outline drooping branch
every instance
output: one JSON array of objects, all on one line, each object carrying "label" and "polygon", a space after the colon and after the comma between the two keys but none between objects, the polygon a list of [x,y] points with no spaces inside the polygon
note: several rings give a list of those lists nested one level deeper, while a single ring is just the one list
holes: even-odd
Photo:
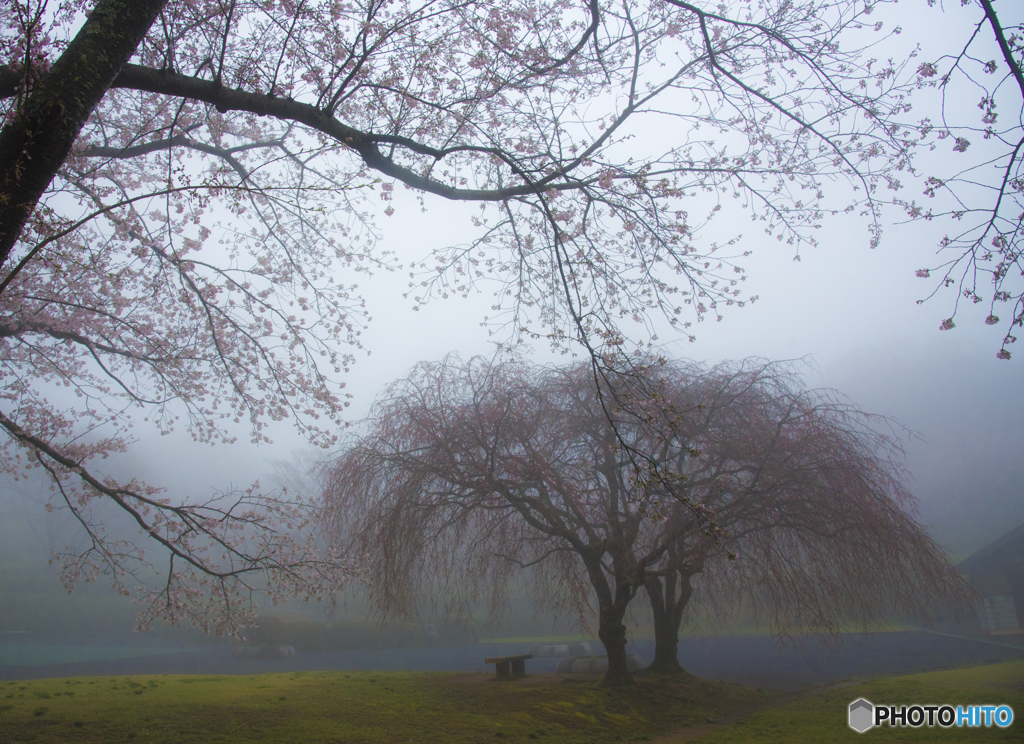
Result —
[{"label": "drooping branch", "polygon": [[[926,616],[937,596],[962,603],[970,594],[937,545],[907,513],[914,501],[903,485],[899,441],[875,429],[893,422],[865,414],[826,391],[806,391],[792,365],[754,360],[708,368],[692,363],[653,362],[611,382],[595,381],[587,362],[562,369],[535,369],[516,360],[461,362],[451,355],[441,363],[420,365],[381,396],[359,433],[324,471],[324,506],[329,530],[341,543],[371,554],[382,569],[382,583],[367,588],[370,605],[384,618],[418,612],[424,591],[487,599],[492,606],[505,602],[505,584],[492,582],[514,567],[532,577],[537,591],[586,614],[596,601],[602,639],[619,653],[621,614],[640,588],[645,588],[654,604],[661,659],[675,658],[676,637],[691,598],[733,609],[740,600],[762,612],[776,634],[810,631],[826,639],[840,633],[847,622],[875,623],[902,613]],[[636,414],[610,421],[597,395],[596,385],[621,383],[617,398]],[[680,477],[658,480],[619,444],[622,439],[657,466]]]},{"label": "drooping branch", "polygon": [[[919,278],[936,278],[936,285],[919,303],[932,299],[944,288],[955,288],[951,311],[944,314],[939,330],[953,330],[962,305],[979,304],[989,309],[982,322],[1006,328],[996,357],[1007,361],[1011,358],[1010,346],[1016,342],[1015,329],[1024,325],[1024,294],[1019,283],[1024,223],[1022,208],[1022,146],[1021,127],[1024,121],[1024,75],[1021,68],[1022,40],[1020,34],[1010,34],[989,0],[963,4],[983,12],[971,18],[971,32],[956,50],[918,68],[919,86],[923,89],[936,89],[941,98],[937,126],[928,117],[915,124],[922,142],[931,141],[932,150],[948,138],[954,155],[937,163],[925,180],[924,194],[928,201],[896,200],[911,220],[951,219],[955,227],[939,241],[939,252],[952,257],[916,272]],[[979,122],[963,115],[973,109],[961,106],[961,95],[975,96],[980,89]],[[1009,319],[999,308],[1009,304]],[[972,146],[977,135],[987,141]],[[1001,73],[1000,58],[1008,70]],[[985,81],[986,76],[995,76],[992,82]]]},{"label": "drooping branch", "polygon": [[[24,429],[0,411],[0,426],[41,465],[90,539],[92,547],[83,553],[60,553],[65,562],[63,582],[70,590],[79,579],[92,580],[101,568],[108,570],[122,594],[136,593],[144,598],[139,627],[147,627],[156,617],[175,623],[186,619],[215,632],[236,635],[252,620],[253,592],[269,592],[272,598],[297,593],[308,598],[322,598],[362,573],[358,564],[347,557],[318,549],[312,536],[301,542],[291,534],[304,528],[310,517],[306,504],[288,502],[285,498],[260,496],[258,482],[244,494],[223,497],[201,504],[173,504],[155,497],[151,489],[119,486],[103,480],[85,467],[83,457],[75,457]],[[107,538],[84,509],[90,500],[89,491],[103,496],[131,518],[140,531],[166,551],[169,566],[163,589],[133,588],[122,587],[120,576],[133,571],[132,564],[148,565],[140,548]],[[194,606],[204,586],[214,589],[209,600],[219,607],[215,613]],[[86,493],[65,485],[67,480],[82,482]],[[98,554],[104,566],[93,565],[91,554]],[[190,568],[185,572],[175,568],[175,561]]]}]

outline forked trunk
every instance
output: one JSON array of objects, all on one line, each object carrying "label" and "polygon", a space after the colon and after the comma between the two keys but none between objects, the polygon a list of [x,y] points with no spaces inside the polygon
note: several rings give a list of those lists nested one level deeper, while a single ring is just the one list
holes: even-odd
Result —
[{"label": "forked trunk", "polygon": [[692,593],[688,575],[680,575],[674,572],[662,577],[654,576],[648,577],[645,586],[650,599],[655,631],[655,655],[648,671],[660,674],[682,674],[686,672],[678,661],[678,639],[683,611]]}]

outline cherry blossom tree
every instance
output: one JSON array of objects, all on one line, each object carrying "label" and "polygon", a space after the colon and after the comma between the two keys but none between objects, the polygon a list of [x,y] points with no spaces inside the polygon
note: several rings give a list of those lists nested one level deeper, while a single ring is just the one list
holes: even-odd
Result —
[{"label": "cherry blossom tree", "polygon": [[676,0],[144,0],[13,0],[0,6],[0,268],[0,422],[5,472],[42,467],[55,484],[54,506],[73,511],[92,540],[92,551],[67,556],[67,585],[103,570],[120,578],[144,557],[135,544],[115,546],[88,511],[97,498],[120,506],[170,562],[167,585],[147,596],[143,617],[203,618],[211,595],[225,603],[215,627],[228,629],[261,574],[282,590],[319,595],[352,567],[289,537],[290,509],[305,509],[253,488],[233,500],[211,503],[104,476],[101,458],[125,449],[140,418],[165,432],[181,424],[200,442],[232,441],[238,424],[265,442],[267,422],[288,419],[316,445],[331,446],[344,423],[342,382],[367,318],[355,286],[363,271],[394,268],[394,259],[376,248],[379,222],[393,216],[395,186],[421,196],[474,203],[477,235],[468,245],[443,246],[413,266],[411,294],[417,302],[490,284],[498,297],[492,323],[513,337],[583,345],[600,375],[630,363],[627,326],[663,315],[684,334],[693,322],[756,299],[743,293],[736,216],[796,247],[833,212],[862,213],[872,245],[880,235],[879,189],[908,167],[918,139],[898,122],[918,81],[911,57],[878,65],[865,47],[888,34],[856,0],[762,0],[722,7]]},{"label": "cherry blossom tree", "polygon": [[[927,621],[939,607],[964,609],[973,597],[968,586],[946,559],[944,551],[913,518],[916,501],[907,488],[899,425],[884,417],[867,414],[832,391],[807,390],[795,365],[753,359],[706,368],[698,365],[675,365],[658,373],[666,380],[660,387],[672,410],[687,412],[666,424],[658,460],[675,460],[673,469],[681,475],[667,490],[661,483],[648,481],[646,499],[660,505],[659,519],[646,522],[632,550],[646,559],[645,587],[653,614],[656,643],[653,670],[678,672],[677,643],[680,627],[695,598],[708,618],[723,624],[738,605],[751,609],[779,638],[790,638],[792,633],[810,633],[826,643],[837,639],[844,627],[868,628],[899,617]],[[718,530],[710,536],[686,504],[701,503]]]},{"label": "cherry blossom tree", "polygon": [[[1024,26],[1024,16],[1018,4],[999,2],[999,14],[993,0],[970,0],[961,4],[971,10],[962,44],[949,52],[917,66],[918,82],[938,103],[924,107],[931,114],[908,125],[918,131],[921,142],[944,156],[926,160],[920,174],[925,178],[924,199],[898,199],[912,220],[949,219],[955,226],[940,241],[940,256],[947,257],[941,264],[916,271],[920,278],[940,278],[932,296],[948,286],[957,291],[951,314],[940,323],[941,330],[952,330],[961,301],[987,306],[986,325],[1004,325],[1006,329],[997,357],[1010,360],[1009,346],[1017,340],[1014,328],[1024,326],[1024,268],[1021,243],[1024,220]],[[966,8],[954,8],[950,12],[965,16]],[[1009,318],[997,315],[1005,305]],[[928,93],[916,97],[930,104]]]},{"label": "cherry blossom tree", "polygon": [[[627,681],[625,612],[638,591],[645,588],[654,614],[656,638],[655,670],[681,671],[676,657],[679,626],[693,596],[713,608],[745,601],[767,619],[776,635],[805,630],[835,636],[846,623],[869,625],[899,615],[926,616],[935,600],[963,601],[970,593],[939,547],[911,517],[914,501],[904,485],[898,440],[871,425],[888,424],[827,393],[805,390],[791,365],[752,360],[706,368],[698,364],[658,362],[615,379],[621,389],[598,396],[590,364],[538,369],[516,360],[493,363],[450,356],[440,363],[424,363],[386,390],[358,434],[324,470],[324,502],[329,528],[350,551],[367,554],[375,571],[365,587],[371,606],[382,618],[438,612],[464,620],[481,600],[498,612],[506,602],[509,579],[525,568],[541,601],[574,608],[583,617],[596,606],[598,633],[609,659],[608,684]],[[647,460],[666,465],[676,479],[650,478]],[[632,400],[608,418],[605,400]],[[638,468],[634,452],[647,454]]]}]

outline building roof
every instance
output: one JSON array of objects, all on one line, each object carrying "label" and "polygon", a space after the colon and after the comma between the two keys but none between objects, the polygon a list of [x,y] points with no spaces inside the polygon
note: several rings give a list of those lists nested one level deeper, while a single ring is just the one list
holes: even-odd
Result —
[{"label": "building roof", "polygon": [[958,568],[970,577],[980,591],[990,596],[1000,594],[1011,594],[1011,589],[1008,574],[1024,573],[1024,524],[1022,524],[973,554],[958,564]]}]

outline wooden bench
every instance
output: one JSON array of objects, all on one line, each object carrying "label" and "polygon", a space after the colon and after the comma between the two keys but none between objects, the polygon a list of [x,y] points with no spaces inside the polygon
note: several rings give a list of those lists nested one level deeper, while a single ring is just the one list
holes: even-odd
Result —
[{"label": "wooden bench", "polygon": [[485,663],[494,663],[496,666],[497,679],[508,679],[524,677],[526,673],[525,668],[525,660],[533,658],[533,654],[525,654],[488,658],[485,659]]}]

